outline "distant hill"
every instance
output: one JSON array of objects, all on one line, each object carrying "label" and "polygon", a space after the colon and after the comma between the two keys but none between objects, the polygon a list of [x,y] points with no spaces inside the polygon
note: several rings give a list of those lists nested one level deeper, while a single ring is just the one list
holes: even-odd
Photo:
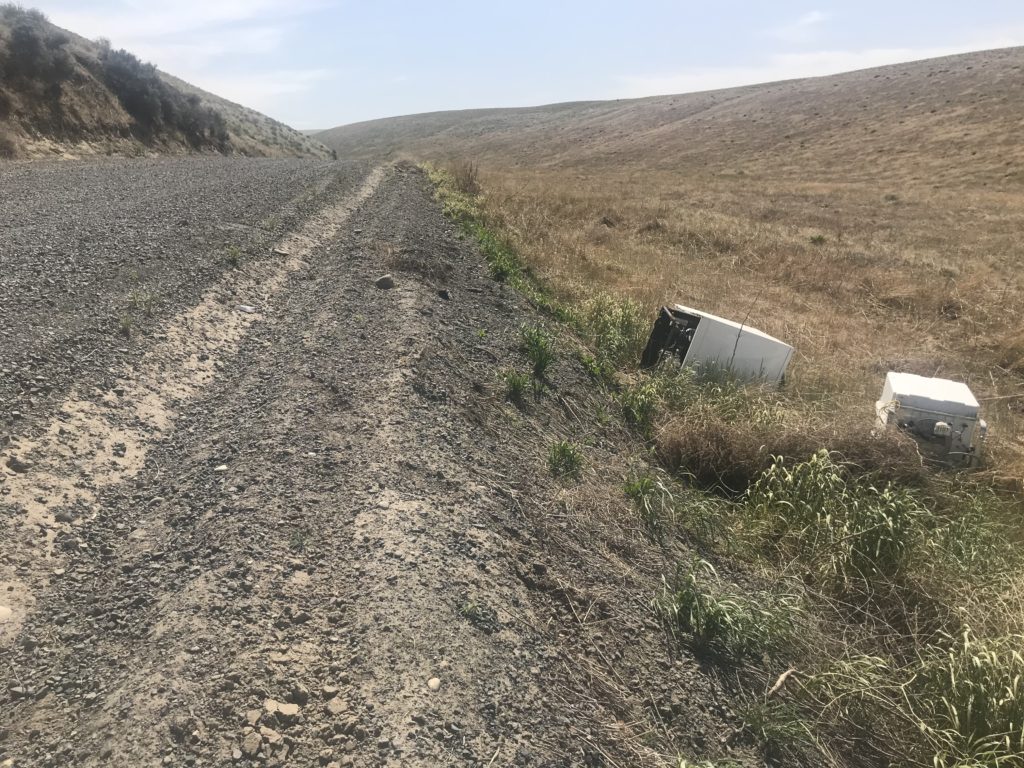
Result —
[{"label": "distant hill", "polygon": [[257,156],[331,156],[331,152],[317,141],[259,113],[203,91],[140,61],[128,51],[115,50],[103,41],[93,42],[51,24],[42,13],[10,4],[0,5],[0,157],[34,156],[71,153],[207,152],[236,153]]},{"label": "distant hill", "polygon": [[1010,48],[926,60],[836,75],[696,93],[626,100],[569,103],[530,108],[452,111],[382,119],[339,127],[317,134],[318,139],[345,156],[379,157],[405,153],[441,159],[457,155],[489,165],[591,167],[611,164],[662,170],[760,175],[805,179],[950,182],[976,181],[988,184],[1024,183],[1024,142],[1020,142],[1024,99],[1024,48]]}]

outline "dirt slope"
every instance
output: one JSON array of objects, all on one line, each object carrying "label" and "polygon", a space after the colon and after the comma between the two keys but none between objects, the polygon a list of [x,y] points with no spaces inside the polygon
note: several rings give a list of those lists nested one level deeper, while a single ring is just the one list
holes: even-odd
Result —
[{"label": "dirt slope", "polygon": [[[40,206],[27,228],[52,230],[68,250],[40,249],[31,232],[4,232],[4,271],[38,273],[43,279],[2,286],[19,304],[1,318],[0,355],[20,386],[4,393],[0,485],[0,658],[0,763],[17,766],[260,765],[675,765],[679,756],[730,756],[744,765],[760,765],[738,735],[731,684],[670,645],[651,617],[649,602],[674,554],[652,547],[615,493],[638,447],[614,421],[599,418],[609,407],[564,346],[544,396],[520,409],[504,401],[498,371],[527,364],[519,350],[520,325],[538,321],[521,297],[488,278],[480,256],[441,215],[423,176],[416,169],[264,162],[265,186],[240,197],[231,191],[241,164],[187,160],[51,166],[36,175],[0,170],[0,182],[24,189],[24,206]],[[195,220],[149,232],[145,222],[92,208],[83,191],[106,181],[173,221],[178,183],[195,189]],[[148,264],[141,285],[164,297],[149,317],[137,312],[130,339],[90,318],[110,312],[113,277],[133,258]],[[547,447],[561,437],[584,444],[587,463],[582,480],[553,480],[546,468]],[[248,254],[236,270],[212,261],[203,236],[223,228],[246,235]],[[76,292],[60,265],[87,248],[94,266]],[[382,291],[373,282],[385,271],[394,274],[395,288]],[[271,215],[281,223],[273,232],[254,225]],[[59,354],[70,336],[80,340],[71,355]]]},{"label": "dirt slope", "polygon": [[471,158],[490,166],[557,166],[595,168],[611,165],[654,170],[761,175],[798,180],[913,180],[960,185],[966,182],[1019,185],[1024,179],[1024,149],[1016,139],[1020,123],[1019,106],[1024,95],[1024,48],[1009,48],[914,62],[825,77],[698,93],[629,100],[561,104],[532,108],[446,112],[391,118],[344,126],[319,133],[316,137],[345,156],[375,157],[407,152],[418,156]]},{"label": "dirt slope", "polygon": [[181,153],[191,151],[278,157],[329,157],[330,151],[315,140],[268,117],[197,88],[141,62],[128,52],[112,50],[107,42],[89,40],[51,24],[42,13],[11,4],[0,6],[0,159],[10,157],[83,156],[103,154]]}]

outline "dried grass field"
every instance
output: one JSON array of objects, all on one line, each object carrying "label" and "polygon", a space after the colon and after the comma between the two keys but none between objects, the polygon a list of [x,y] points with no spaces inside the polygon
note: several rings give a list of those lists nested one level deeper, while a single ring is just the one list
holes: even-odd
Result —
[{"label": "dried grass field", "polygon": [[[493,278],[509,282],[584,342],[580,359],[617,403],[622,417],[647,443],[639,470],[593,508],[618,509],[623,520],[638,520],[654,548],[678,563],[650,604],[671,639],[709,658],[745,699],[742,730],[771,765],[971,767],[1020,765],[1024,759],[1024,655],[1021,500],[1024,471],[1024,279],[1020,266],[1024,218],[1024,147],[1020,141],[1024,48],[961,55],[823,78],[650,99],[417,115],[336,128],[317,136],[344,157],[407,157],[430,163],[444,208],[480,246]],[[679,302],[750,324],[791,343],[797,351],[782,389],[746,388],[663,369],[651,375],[636,370],[637,352],[661,303]],[[926,466],[911,440],[873,435],[874,405],[889,370],[965,380],[979,398],[991,427],[984,466],[967,474]]]},{"label": "dried grass field", "polygon": [[566,173],[563,169],[487,172],[482,180],[489,216],[511,235],[523,257],[563,295],[576,301],[601,290],[637,299],[652,312],[661,303],[677,302],[745,321],[791,343],[797,350],[786,387],[792,396],[813,402],[826,401],[843,415],[869,422],[887,370],[901,370],[968,381],[982,400],[991,427],[990,466],[996,473],[1020,476],[1024,469],[1024,386],[1024,278],[1020,269],[1020,234],[1024,229],[1024,194],[1001,191],[946,191],[922,187],[756,180],[737,175],[686,175],[609,167],[601,171]]},{"label": "dried grass field", "polygon": [[344,126],[317,135],[342,156],[408,156],[451,164],[474,163],[480,171],[486,211],[559,294],[576,297],[605,290],[637,298],[650,310],[663,301],[676,301],[749,322],[792,343],[798,349],[790,385],[802,398],[834,400],[839,410],[869,419],[887,369],[964,379],[976,390],[991,425],[992,471],[1020,478],[1024,471],[1024,381],[1024,276],[1021,253],[1024,228],[1024,145],[1018,140],[1024,91],[1024,48],[1010,48],[921,61],[821,78],[643,99],[416,115]]}]

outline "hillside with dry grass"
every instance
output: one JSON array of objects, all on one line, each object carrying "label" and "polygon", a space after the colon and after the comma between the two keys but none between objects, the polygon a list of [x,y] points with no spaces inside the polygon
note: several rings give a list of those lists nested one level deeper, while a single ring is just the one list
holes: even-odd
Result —
[{"label": "hillside with dry grass", "polygon": [[[752,740],[769,765],[975,768],[1024,764],[1024,655],[1024,547],[1024,286],[1019,263],[1024,214],[1020,142],[1024,48],[970,54],[834,76],[681,96],[411,116],[338,128],[317,135],[340,153],[358,157],[410,157],[426,162],[444,210],[480,248],[491,276],[525,294],[556,328],[585,345],[578,359],[617,406],[617,415],[646,443],[645,461],[613,493],[592,484],[590,510],[612,509],[647,533],[648,548],[676,561],[648,602],[671,647],[692,649],[742,692],[742,722],[736,738]],[[782,387],[743,386],[722,373],[662,366],[639,371],[639,355],[659,303],[678,302],[751,324],[791,343],[796,351]],[[978,396],[991,429],[981,469],[956,473],[926,460],[909,436],[875,430],[874,403],[890,370],[965,380]],[[543,394],[543,344],[523,339],[534,355],[533,392]],[[521,398],[530,378],[507,370],[503,381],[509,399]]]},{"label": "hillside with dry grass", "polygon": [[88,156],[98,154],[120,154],[200,152],[235,153],[254,156],[331,156],[330,151],[317,141],[259,113],[210,94],[162,72],[123,50],[113,50],[106,41],[90,41],[51,24],[42,13],[11,4],[0,5],[0,157]]},{"label": "hillside with dry grass", "polygon": [[409,156],[447,163],[477,163],[489,217],[560,295],[579,298],[602,290],[637,299],[650,310],[663,301],[676,301],[749,321],[797,347],[790,386],[809,398],[829,397],[840,411],[867,420],[887,369],[966,379],[986,401],[997,473],[1024,474],[1022,429],[1024,354],[1024,278],[1019,268],[1020,233],[1024,228],[1024,146],[1017,139],[1024,112],[1024,47],[941,58],[833,76],[692,94],[622,101],[563,104],[536,108],[435,113],[360,123],[323,132],[317,137],[345,156]]}]

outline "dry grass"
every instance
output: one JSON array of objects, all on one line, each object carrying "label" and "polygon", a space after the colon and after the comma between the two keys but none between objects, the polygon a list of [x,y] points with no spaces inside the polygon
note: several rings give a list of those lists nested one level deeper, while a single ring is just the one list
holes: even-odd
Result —
[{"label": "dry grass", "polygon": [[[986,489],[988,479],[1024,477],[1024,276],[1019,269],[1019,233],[1024,225],[1024,193],[1015,169],[1022,152],[1008,145],[1019,117],[987,76],[1024,69],[1024,52],[1018,49],[798,83],[610,105],[569,105],[516,112],[462,114],[453,126],[437,115],[381,123],[377,140],[397,139],[420,157],[479,161],[484,227],[472,233],[498,240],[554,293],[595,353],[587,366],[614,387],[626,420],[651,439],[658,459],[676,478],[652,474],[626,485],[646,528],[661,545],[675,541],[676,525],[721,563],[798,584],[814,626],[790,660],[800,671],[774,698],[763,696],[779,669],[749,669],[758,704],[746,713],[746,726],[780,765],[1019,766],[1024,758],[1020,700],[1023,581],[1020,576],[1021,502]],[[601,364],[605,348],[621,350],[612,367],[629,367],[628,313],[613,324],[623,344],[609,346],[586,316],[587,305],[610,306],[603,294],[629,299],[652,319],[659,303],[679,302],[743,320],[792,343],[798,350],[782,392],[743,390],[668,376],[608,376]],[[924,470],[912,441],[872,438],[873,404],[888,369],[966,380],[981,400],[992,429],[987,476]],[[745,603],[691,587],[675,593],[685,634],[761,630]],[[661,119],[674,98],[682,104],[719,100],[675,121]],[[457,220],[467,203],[446,200],[446,210]],[[692,478],[732,499],[694,490]],[[802,119],[805,137],[788,135]],[[375,128],[351,130],[349,140]]]},{"label": "dry grass", "polygon": [[560,169],[517,171],[506,168],[483,175],[487,214],[501,231],[509,233],[522,257],[563,296],[576,301],[600,289],[639,300],[652,312],[661,302],[680,302],[748,322],[795,345],[797,351],[786,388],[799,400],[831,402],[840,418],[869,424],[886,370],[903,370],[966,380],[985,402],[985,415],[992,424],[992,460],[1002,473],[1021,474],[1024,400],[1019,373],[1024,362],[1024,344],[1019,329],[1024,323],[1024,279],[1015,264],[1018,233],[1024,224],[1024,196],[978,190],[966,196],[927,189],[903,189],[899,204],[886,199],[885,189],[863,185],[787,184],[718,177],[691,177],[608,166],[603,172],[583,175]]},{"label": "dry grass", "polygon": [[472,169],[472,184],[485,190],[487,215],[557,292],[572,299],[602,290],[637,299],[650,310],[664,301],[678,301],[751,323],[792,343],[797,350],[788,389],[801,400],[830,399],[842,418],[870,419],[887,369],[965,379],[984,402],[992,431],[992,459],[1001,474],[1024,476],[1024,309],[1024,273],[1019,268],[1019,232],[1024,230],[1024,144],[1016,140],[1024,91],[1024,48],[1011,48],[902,64],[823,78],[628,101],[565,104],[523,109],[462,111],[393,118],[331,129],[317,137],[348,157],[378,157],[402,153]]}]

